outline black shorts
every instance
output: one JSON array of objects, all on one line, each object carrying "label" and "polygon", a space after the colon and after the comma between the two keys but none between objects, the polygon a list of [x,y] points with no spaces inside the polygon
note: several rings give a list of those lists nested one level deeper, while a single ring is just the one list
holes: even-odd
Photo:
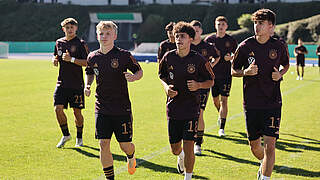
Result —
[{"label": "black shorts", "polygon": [[133,121],[132,120],[132,115],[121,115],[117,116],[105,115],[100,113],[96,113],[95,116],[95,127],[96,129],[95,134],[95,138],[98,139],[111,139],[113,133],[114,133],[118,142],[131,142],[132,140],[133,129],[132,126]]},{"label": "black shorts", "polygon": [[299,66],[304,67],[305,65],[305,60],[303,59],[297,59],[296,61],[296,65]]},{"label": "black shorts", "polygon": [[76,89],[66,88],[62,88],[59,86],[57,86],[54,93],[54,106],[59,105],[64,105],[64,108],[67,109],[69,104],[71,108],[75,108],[82,109],[85,107],[84,97],[84,93],[83,89]]},{"label": "black shorts", "polygon": [[318,63],[318,67],[320,67],[320,58],[319,56]]},{"label": "black shorts", "polygon": [[205,110],[208,99],[208,97],[210,89],[201,89],[200,92],[200,108],[204,110]]},{"label": "black shorts", "polygon": [[248,138],[250,141],[255,140],[264,135],[274,137],[279,138],[279,132],[281,117],[281,106],[280,108],[270,109],[262,109],[264,110],[258,109],[246,109],[245,111],[246,125],[247,130]]},{"label": "black shorts", "polygon": [[211,89],[212,91],[212,96],[215,97],[219,96],[219,95],[227,97],[230,95],[230,91],[232,82],[232,78],[227,78],[225,79],[215,79],[214,81],[214,85]]},{"label": "black shorts", "polygon": [[168,122],[168,128],[169,140],[170,144],[178,143],[179,142],[183,139],[184,140],[189,140],[194,141],[196,136],[197,128],[198,118],[196,118],[192,119],[181,120],[169,119]]}]

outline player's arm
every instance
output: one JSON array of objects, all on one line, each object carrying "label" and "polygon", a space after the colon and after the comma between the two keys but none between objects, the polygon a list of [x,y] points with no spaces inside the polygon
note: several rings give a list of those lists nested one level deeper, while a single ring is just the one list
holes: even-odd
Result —
[{"label": "player's arm", "polygon": [[91,93],[91,86],[94,80],[94,74],[86,74],[85,79],[85,85],[84,92],[87,97],[89,97]]},{"label": "player's arm", "polygon": [[141,67],[134,57],[133,57],[130,52],[128,55],[129,56],[128,59],[129,59],[128,64],[128,68],[132,73],[127,72],[123,72],[123,73],[125,77],[128,82],[133,82],[139,80],[143,77],[143,69],[142,71]]},{"label": "player's arm", "polygon": [[174,96],[178,95],[178,91],[173,90],[174,85],[169,85],[167,84],[165,79],[160,79],[161,82],[165,91],[166,95],[170,97],[171,98],[176,97]]},{"label": "player's arm", "polygon": [[211,59],[209,59],[210,64],[212,68],[220,61],[221,57],[220,58],[221,54],[220,52],[214,45],[213,49],[213,53],[214,52],[212,57],[211,55]]},{"label": "player's arm", "polygon": [[71,56],[68,50],[66,50],[66,53],[63,53],[62,58],[63,61],[70,62],[80,66],[87,66],[87,60],[85,59],[78,59],[74,57]]},{"label": "player's arm", "polygon": [[143,70],[141,69],[139,70],[133,74],[128,72],[123,72],[124,75],[128,82],[133,82],[139,80],[143,77]]},{"label": "player's arm", "polygon": [[57,67],[58,65],[58,59],[57,46],[57,41],[56,44],[54,48],[54,54],[52,58],[52,61],[53,65]]},{"label": "player's arm", "polygon": [[236,51],[232,61],[231,71],[231,75],[235,77],[252,76],[258,74],[258,67],[255,63],[255,61],[254,61],[250,64],[248,68],[244,69],[243,70],[244,64],[244,63],[246,59],[242,52],[243,47],[241,45]]}]

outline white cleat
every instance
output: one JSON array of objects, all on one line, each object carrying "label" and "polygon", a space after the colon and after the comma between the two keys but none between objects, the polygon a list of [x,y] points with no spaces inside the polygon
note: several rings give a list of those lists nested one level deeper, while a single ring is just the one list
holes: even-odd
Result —
[{"label": "white cleat", "polygon": [[194,145],[194,154],[198,156],[201,156],[202,154],[201,150],[201,146],[198,145]]},{"label": "white cleat", "polygon": [[300,76],[297,76],[296,80],[300,80]]},{"label": "white cleat", "polygon": [[71,139],[71,135],[67,136],[63,136],[59,142],[56,147],[58,148],[62,148],[65,144],[65,143]]},{"label": "white cleat", "polygon": [[82,147],[83,145],[83,139],[81,138],[76,138],[76,142],[75,147]]},{"label": "white cleat", "polygon": [[184,159],[183,159],[178,156],[177,161],[177,169],[180,174],[183,174],[184,172]]},{"label": "white cleat", "polygon": [[300,77],[300,80],[303,80],[303,77]]},{"label": "white cleat", "polygon": [[225,134],[224,129],[219,129],[218,134],[220,137],[225,136]]}]

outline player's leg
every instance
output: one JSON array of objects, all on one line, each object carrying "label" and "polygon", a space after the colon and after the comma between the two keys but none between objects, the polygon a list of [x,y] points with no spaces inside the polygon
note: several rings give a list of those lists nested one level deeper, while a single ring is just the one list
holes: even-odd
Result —
[{"label": "player's leg", "polygon": [[112,120],[110,116],[107,116],[102,114],[96,113],[95,116],[95,129],[96,127],[95,134],[95,139],[99,139],[100,155],[100,160],[106,179],[111,180],[115,179],[114,178],[113,158],[110,149],[110,143],[113,131],[113,129]]},{"label": "player's leg", "polygon": [[267,177],[271,177],[272,171],[274,167],[275,159],[275,147],[276,139],[275,137],[267,136],[263,136],[264,140],[264,154],[265,158],[263,159],[262,168],[262,175]]},{"label": "player's leg", "polygon": [[63,136],[59,142],[58,143],[56,147],[60,148],[64,146],[66,142],[70,140],[71,138],[67,122],[67,118],[64,112],[64,108],[67,108],[68,104],[67,99],[68,94],[67,90],[59,87],[56,87],[54,94],[54,106],[56,117],[63,135]]},{"label": "player's leg", "polygon": [[301,66],[301,76],[300,80],[303,80],[304,74],[304,66]]},{"label": "player's leg", "polygon": [[219,136],[225,136],[224,130],[226,122],[226,119],[228,111],[228,106],[227,101],[228,103],[228,97],[224,96],[221,96],[221,100],[220,101],[221,107],[219,113],[220,127],[219,132]]},{"label": "player's leg", "polygon": [[295,79],[300,80],[300,76],[299,67],[299,62],[297,62],[296,67],[297,74],[297,78]]},{"label": "player's leg", "polygon": [[80,110],[84,108],[84,93],[82,89],[78,90],[77,91],[76,89],[72,91],[73,93],[71,97],[69,99],[70,106],[71,108],[72,106],[75,119],[75,122],[77,130],[77,135],[76,142],[75,146],[78,147],[83,146],[83,138],[82,140],[83,129],[84,119],[82,114]]},{"label": "player's leg", "polygon": [[112,180],[114,179],[114,175],[113,160],[112,154],[110,150],[110,143],[111,139],[99,139],[100,155],[100,160],[105,176],[107,180]]},{"label": "player's leg", "polygon": [[172,154],[178,156],[177,159],[177,168],[178,172],[182,174],[183,173],[185,172],[184,161],[185,155],[181,145],[182,143],[183,133],[184,121],[172,119],[168,119],[168,131],[170,146]]},{"label": "player's leg", "polygon": [[193,146],[196,133],[197,129],[197,123],[198,118],[194,118],[196,119],[191,119],[184,121],[183,140],[183,150],[185,154],[184,162],[185,170],[185,180],[191,180],[193,170],[195,161],[195,158]]},{"label": "player's leg", "polygon": [[204,111],[206,107],[207,102],[209,93],[208,91],[204,91],[200,93],[200,113],[198,121],[197,137],[195,141],[194,150],[195,155],[201,155],[201,145],[203,142],[203,138],[205,126],[204,117],[203,118]]},{"label": "player's leg", "polygon": [[264,144],[264,157],[262,165],[262,177],[270,178],[274,166],[275,158],[275,145],[276,141],[279,137],[279,130],[281,118],[281,107],[279,108],[267,110],[264,111],[264,128],[262,134],[263,132]]},{"label": "player's leg", "polygon": [[211,93],[213,98],[213,102],[215,106],[215,107],[219,113],[220,107],[220,102],[218,84],[218,80],[215,80],[214,86],[211,88]]},{"label": "player's leg", "polygon": [[132,118],[132,114],[128,115],[118,116],[114,117],[114,121],[115,135],[122,151],[126,154],[127,158],[127,162],[128,170],[129,174],[134,174],[136,170],[136,160],[134,155],[135,151],[135,146],[132,142],[132,137],[133,131],[132,124],[133,122]]}]

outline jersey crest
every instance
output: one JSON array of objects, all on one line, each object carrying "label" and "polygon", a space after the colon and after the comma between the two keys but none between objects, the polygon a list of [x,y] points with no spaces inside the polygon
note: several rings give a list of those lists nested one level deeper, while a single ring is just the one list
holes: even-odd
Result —
[{"label": "jersey crest", "polygon": [[228,41],[225,42],[225,47],[227,47],[227,48],[231,46],[231,43]]},{"label": "jersey crest", "polygon": [[275,49],[271,49],[269,52],[269,58],[273,60],[277,58],[277,51]]},{"label": "jersey crest", "polygon": [[195,71],[195,65],[193,64],[188,64],[187,67],[187,72],[191,74],[193,74]]},{"label": "jersey crest", "polygon": [[206,57],[208,53],[206,49],[202,49],[201,53],[202,55],[202,56]]},{"label": "jersey crest", "polygon": [[119,63],[118,59],[111,59],[111,67],[115,69],[119,67]]}]

